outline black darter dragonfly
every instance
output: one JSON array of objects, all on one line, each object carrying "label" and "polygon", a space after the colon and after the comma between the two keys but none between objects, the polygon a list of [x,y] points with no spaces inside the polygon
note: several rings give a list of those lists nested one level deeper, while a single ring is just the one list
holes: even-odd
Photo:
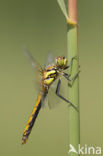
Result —
[{"label": "black darter dragonfly", "polygon": [[57,79],[58,79],[57,87],[55,92],[57,96],[61,98],[62,100],[66,101],[70,105],[76,109],[78,109],[72,103],[61,95],[59,91],[60,91],[61,80],[61,76],[64,76],[69,82],[73,82],[76,78],[77,77],[79,72],[76,73],[73,78],[70,78],[71,74],[68,74],[64,72],[67,69],[72,66],[73,60],[76,59],[77,59],[77,57],[73,57],[68,65],[67,64],[67,59],[65,57],[61,56],[56,57],[55,62],[54,64],[46,66],[43,70],[42,68],[38,63],[31,55],[28,51],[25,51],[26,56],[28,57],[31,62],[34,69],[35,70],[40,74],[40,87],[36,102],[32,112],[30,116],[29,117],[28,121],[24,130],[23,136],[22,139],[22,144],[25,144],[31,132],[32,128],[40,110],[47,95],[52,83]]}]

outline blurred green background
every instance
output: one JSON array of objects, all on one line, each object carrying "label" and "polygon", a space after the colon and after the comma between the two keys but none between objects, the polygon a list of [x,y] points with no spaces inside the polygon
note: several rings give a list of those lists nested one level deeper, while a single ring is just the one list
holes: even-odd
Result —
[{"label": "blurred green background", "polygon": [[[47,109],[41,110],[32,132],[26,145],[21,145],[21,137],[29,115],[35,103],[36,97],[37,96],[33,80],[35,75],[23,52],[22,48],[27,47],[35,58],[43,65],[48,52],[52,52],[56,56],[66,54],[66,21],[56,1],[57,0],[46,0],[42,1],[30,0],[12,0],[6,1],[1,0],[0,7],[0,155],[5,156],[25,156],[29,155],[44,156],[66,156],[69,148],[68,145],[69,140],[68,135],[68,114],[67,105],[64,103],[57,108],[52,110]],[[103,0],[78,0],[79,35],[79,50],[81,70],[80,77],[80,119],[81,123],[80,127],[81,135],[81,145],[96,146],[103,146],[103,125],[102,121],[103,117],[103,68],[103,19]]]}]

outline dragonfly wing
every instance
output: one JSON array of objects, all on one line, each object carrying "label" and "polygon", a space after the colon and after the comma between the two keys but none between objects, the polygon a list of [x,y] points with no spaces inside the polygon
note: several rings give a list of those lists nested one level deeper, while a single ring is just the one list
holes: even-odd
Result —
[{"label": "dragonfly wing", "polygon": [[60,104],[60,98],[56,95],[55,91],[56,93],[57,80],[50,86],[48,93],[48,94],[45,99],[43,103],[42,104],[42,108],[46,108],[48,105],[49,109],[52,109],[56,107]]},{"label": "dragonfly wing", "polygon": [[[54,82],[50,87],[48,93],[48,95],[44,101],[43,108],[45,108],[45,106],[49,105],[47,106],[51,109],[55,108],[60,105],[61,105],[61,102],[63,105],[64,102],[61,98],[56,95],[56,91],[58,80],[58,79],[54,81]],[[61,77],[61,83],[62,81],[60,88],[60,94],[65,97],[67,93],[66,91],[67,91],[68,86],[68,82],[64,80],[64,77]]]},{"label": "dragonfly wing", "polygon": [[50,86],[48,94],[48,105],[50,109],[53,109],[57,107],[58,105],[59,107],[60,101],[60,100],[58,96],[56,94],[56,89],[58,80],[54,80],[56,81]]},{"label": "dragonfly wing", "polygon": [[43,109],[47,107],[48,105],[48,95],[47,95],[42,103],[42,107]]},{"label": "dragonfly wing", "polygon": [[35,72],[35,70],[38,70],[40,73],[42,71],[42,67],[40,65],[33,57],[30,52],[26,49],[24,49],[24,53],[26,57],[27,57],[31,64]]},{"label": "dragonfly wing", "polygon": [[42,68],[38,62],[37,63],[36,59],[34,59],[30,52],[26,49],[24,51],[25,56],[27,57],[29,61],[32,66],[35,73],[35,75],[36,75],[34,80],[36,89],[39,90],[39,89],[41,85],[42,73],[41,75],[42,71]]},{"label": "dragonfly wing", "polygon": [[48,67],[54,64],[54,61],[55,59],[52,53],[49,52],[47,58],[46,59],[46,63],[45,67]]}]

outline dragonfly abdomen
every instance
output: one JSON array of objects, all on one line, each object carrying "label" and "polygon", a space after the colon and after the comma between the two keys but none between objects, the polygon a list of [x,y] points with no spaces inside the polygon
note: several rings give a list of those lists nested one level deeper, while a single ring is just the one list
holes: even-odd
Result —
[{"label": "dragonfly abdomen", "polygon": [[37,98],[37,100],[33,110],[26,125],[23,135],[22,140],[22,144],[25,144],[30,134],[35,121],[41,108],[42,100],[42,96],[40,93]]}]

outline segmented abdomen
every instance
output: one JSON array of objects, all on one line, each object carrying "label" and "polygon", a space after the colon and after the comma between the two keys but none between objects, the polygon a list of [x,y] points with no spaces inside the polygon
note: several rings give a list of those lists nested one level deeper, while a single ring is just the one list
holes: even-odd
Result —
[{"label": "segmented abdomen", "polygon": [[37,100],[32,112],[29,118],[25,128],[24,131],[22,139],[22,144],[25,144],[30,134],[35,121],[40,110],[42,101],[42,96],[40,93],[37,98]]}]

